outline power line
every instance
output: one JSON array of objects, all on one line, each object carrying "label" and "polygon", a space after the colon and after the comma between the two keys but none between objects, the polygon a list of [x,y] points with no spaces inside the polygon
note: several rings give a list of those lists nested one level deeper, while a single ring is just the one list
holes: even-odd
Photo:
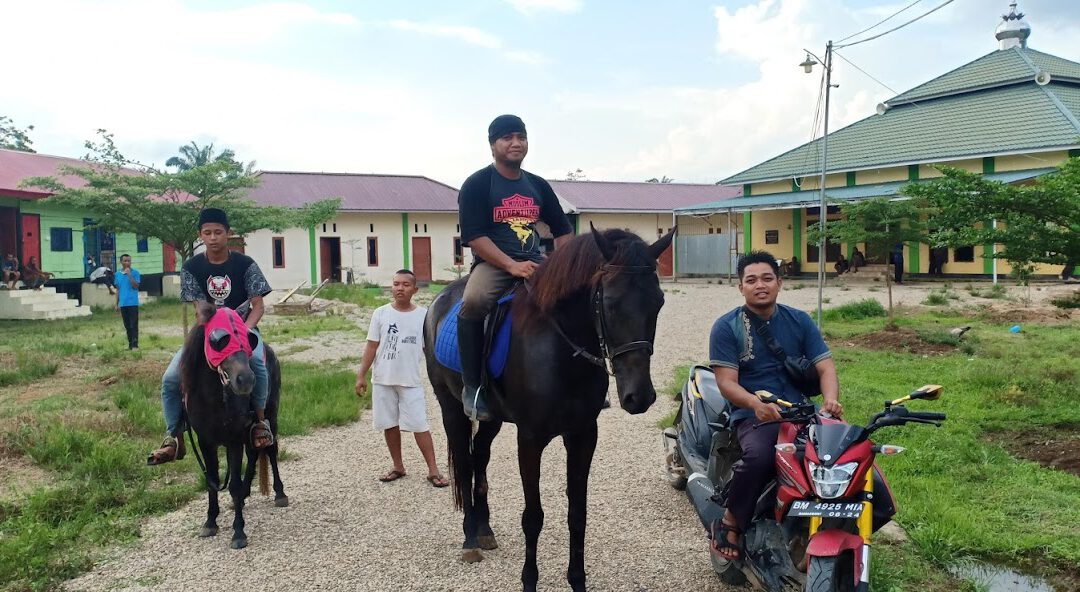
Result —
[{"label": "power line", "polygon": [[833,50],[840,48],[849,47],[870,41],[876,39],[905,27],[931,14],[953,2],[955,0],[946,0],[945,2],[913,19],[910,20],[898,26],[873,36],[854,42],[842,45],[834,45]]},{"label": "power line", "polygon": [[883,82],[873,76],[857,65],[852,62],[848,59],[834,50],[832,55],[839,57],[847,63],[866,76],[883,87],[891,92],[896,96],[901,94]]},{"label": "power line", "polygon": [[891,15],[869,27],[837,41],[837,43],[841,43],[868,31],[873,29],[899,15],[922,1],[923,0],[916,0]]}]

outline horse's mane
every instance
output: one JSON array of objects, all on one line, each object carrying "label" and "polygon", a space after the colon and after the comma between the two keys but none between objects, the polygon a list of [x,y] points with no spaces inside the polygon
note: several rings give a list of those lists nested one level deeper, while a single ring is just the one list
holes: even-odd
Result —
[{"label": "horse's mane", "polygon": [[[544,315],[551,314],[558,303],[582,289],[592,287],[598,279],[601,267],[606,261],[592,233],[587,233],[575,237],[552,253],[538,268],[531,279],[532,287],[528,301],[537,313]],[[655,261],[649,257],[646,243],[637,235],[624,229],[608,229],[600,232],[613,251],[612,260],[606,263],[618,266],[655,266]]]},{"label": "horse's mane", "polygon": [[181,359],[180,373],[181,379],[181,392],[190,394],[198,383],[198,372],[207,366],[204,349],[205,325],[197,322],[186,338]]}]

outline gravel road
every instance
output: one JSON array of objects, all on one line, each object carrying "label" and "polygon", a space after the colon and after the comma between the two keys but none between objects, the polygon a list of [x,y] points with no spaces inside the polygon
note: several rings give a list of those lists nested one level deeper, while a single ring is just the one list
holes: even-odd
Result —
[{"label": "gravel road", "polygon": [[[196,536],[205,515],[205,497],[179,510],[147,521],[136,544],[113,550],[90,572],[65,584],[71,590],[208,590],[495,591],[519,590],[524,551],[519,519],[523,501],[516,467],[514,426],[507,423],[494,445],[490,467],[492,524],[501,546],[476,565],[460,563],[461,515],[453,510],[449,489],[433,489],[425,480],[422,460],[410,437],[405,437],[404,454],[409,476],[386,485],[375,479],[391,466],[381,433],[372,430],[369,411],[357,423],[283,441],[295,460],[283,464],[283,480],[292,505],[275,509],[271,498],[252,497],[246,511],[249,546],[241,551],[229,550],[231,512],[223,507],[218,537],[203,540]],[[662,445],[657,423],[675,404],[663,394],[647,413],[631,417],[618,408],[600,414],[599,440],[590,481],[586,560],[589,588],[596,591],[641,592],[666,590],[725,591],[710,568],[703,530],[683,494],[673,491],[662,478]],[[670,381],[675,366],[707,358],[707,334],[713,319],[742,301],[732,286],[682,282],[664,285],[668,300],[661,313],[652,371],[658,391]],[[545,452],[542,485],[546,524],[538,545],[541,590],[566,590],[567,546],[564,451],[557,440]],[[884,292],[854,285],[825,289],[831,306],[868,297],[884,298]],[[809,284],[803,289],[783,291],[780,302],[809,310],[816,304],[816,291]],[[304,343],[337,351],[339,357],[359,355],[362,335],[342,334],[342,341],[331,344]],[[445,442],[437,405],[429,391],[429,414],[440,460],[445,459]],[[894,302],[905,304],[921,303],[929,288],[903,286],[894,291]],[[303,351],[303,358],[333,359],[309,348]],[[1035,293],[1041,299],[1066,288],[1059,286]]]}]

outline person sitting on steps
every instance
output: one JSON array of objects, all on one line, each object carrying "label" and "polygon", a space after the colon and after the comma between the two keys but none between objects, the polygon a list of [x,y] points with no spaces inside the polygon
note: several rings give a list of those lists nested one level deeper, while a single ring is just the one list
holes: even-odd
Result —
[{"label": "person sitting on steps", "polygon": [[462,397],[465,413],[474,420],[485,421],[492,419],[482,391],[484,320],[499,298],[517,278],[529,279],[543,258],[540,248],[541,238],[535,224],[541,220],[549,225],[557,249],[571,238],[573,230],[553,190],[546,180],[521,168],[529,147],[524,121],[513,115],[500,115],[488,127],[488,139],[494,163],[474,173],[462,184],[458,198],[461,241],[473,251],[474,262],[465,287],[458,319],[458,341],[464,386]]},{"label": "person sitting on steps", "polygon": [[[228,250],[229,223],[225,211],[214,208],[205,208],[199,214],[199,238],[207,249],[185,262],[181,271],[181,300],[187,302],[206,301],[235,310],[244,318],[249,331],[256,334],[258,342],[250,358],[255,378],[255,385],[250,398],[256,421],[252,426],[251,437],[256,449],[274,444],[274,436],[264,414],[269,392],[269,383],[262,338],[256,326],[264,313],[263,296],[271,292],[271,288],[259,267],[249,256]],[[183,407],[180,385],[180,365],[183,352],[183,347],[173,357],[162,378],[161,399],[167,431],[161,446],[148,457],[147,464],[156,465],[183,458],[182,449],[177,437],[181,435]]]}]

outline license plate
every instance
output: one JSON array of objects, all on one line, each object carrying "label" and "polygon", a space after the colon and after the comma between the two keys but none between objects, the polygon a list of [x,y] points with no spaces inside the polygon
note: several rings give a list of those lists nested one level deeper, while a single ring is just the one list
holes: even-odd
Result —
[{"label": "license plate", "polygon": [[787,516],[798,517],[812,517],[854,519],[860,516],[863,510],[863,504],[859,502],[824,502],[794,501]]}]

